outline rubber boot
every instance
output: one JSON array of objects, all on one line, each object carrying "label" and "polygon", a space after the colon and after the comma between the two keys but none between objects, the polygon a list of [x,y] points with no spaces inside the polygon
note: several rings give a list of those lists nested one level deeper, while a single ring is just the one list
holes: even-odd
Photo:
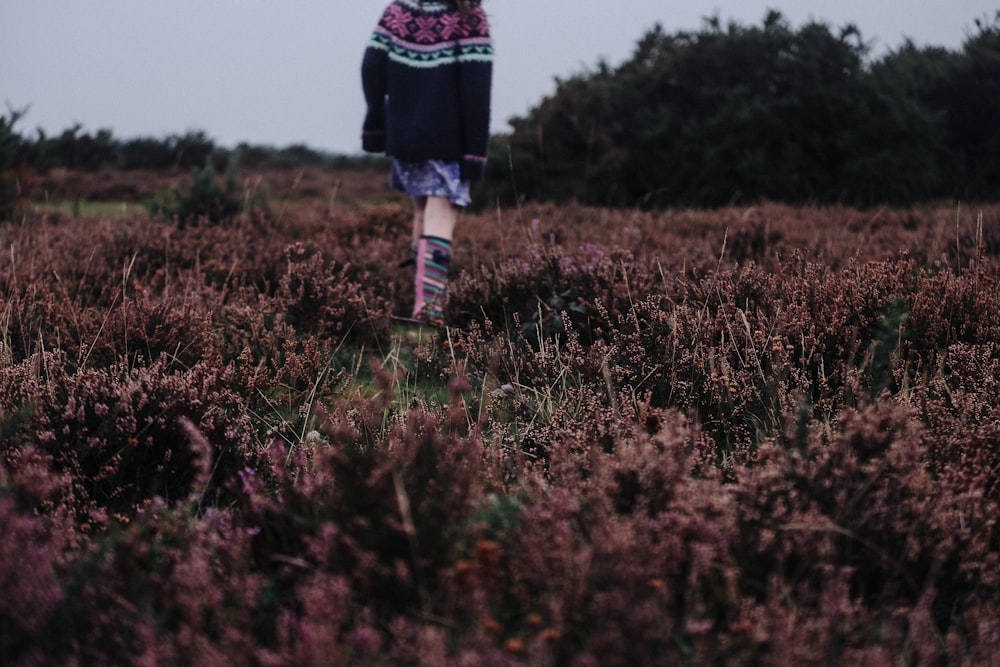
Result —
[{"label": "rubber boot", "polygon": [[413,318],[431,324],[442,324],[443,318],[447,285],[451,261],[451,241],[437,237],[421,236],[417,246],[415,285],[415,294]]}]

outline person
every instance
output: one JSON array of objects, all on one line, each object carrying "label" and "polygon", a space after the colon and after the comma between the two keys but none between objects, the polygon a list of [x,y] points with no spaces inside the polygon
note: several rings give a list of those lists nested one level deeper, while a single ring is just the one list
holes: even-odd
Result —
[{"label": "person", "polygon": [[454,233],[460,209],[470,204],[470,183],[484,179],[489,136],[493,51],[488,19],[479,0],[393,0],[385,9],[365,49],[362,65],[362,80],[367,108],[362,130],[362,148],[368,153],[385,153],[393,158],[390,185],[408,194],[413,204],[411,259],[402,263],[415,265],[413,319],[421,323],[440,324],[443,318]]}]

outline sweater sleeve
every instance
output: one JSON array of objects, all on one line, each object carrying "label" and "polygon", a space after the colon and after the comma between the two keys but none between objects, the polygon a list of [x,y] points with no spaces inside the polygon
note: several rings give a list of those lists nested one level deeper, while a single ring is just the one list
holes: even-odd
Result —
[{"label": "sweater sleeve", "polygon": [[466,64],[462,66],[463,155],[461,163],[461,176],[463,180],[480,181],[485,177],[485,170],[489,141],[491,82],[491,65],[486,63]]},{"label": "sweater sleeve", "polygon": [[490,137],[489,133],[493,66],[493,48],[485,15],[480,13],[481,20],[480,35],[478,39],[462,47],[459,72],[461,103],[463,142],[463,156],[460,164],[462,180],[479,181],[484,179]]},{"label": "sweater sleeve", "polygon": [[366,49],[362,64],[362,82],[367,108],[362,130],[362,147],[364,151],[375,153],[385,152],[386,146],[386,108],[388,55],[386,51],[373,44]]}]

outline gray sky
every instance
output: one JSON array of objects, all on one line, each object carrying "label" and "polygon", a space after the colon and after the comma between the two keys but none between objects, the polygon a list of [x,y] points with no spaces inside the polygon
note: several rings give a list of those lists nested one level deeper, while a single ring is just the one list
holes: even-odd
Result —
[{"label": "gray sky", "polygon": [[[0,103],[30,110],[17,128],[25,135],[39,127],[53,135],[79,122],[89,133],[107,127],[120,139],[142,136],[160,137],[202,129],[219,144],[233,146],[241,141],[279,146],[297,143],[339,152],[358,152],[363,106],[359,75],[362,51],[386,0],[6,0],[0,7]],[[702,17],[714,15],[748,25],[759,25],[769,7],[781,11],[795,28],[812,19],[837,28],[853,22],[877,55],[900,45],[907,36],[919,44],[958,49],[974,28],[974,19],[992,17],[1000,8],[1000,0],[719,0],[703,3],[674,0],[484,0],[490,16],[496,51],[492,131],[505,131],[509,117],[523,115],[554,89],[554,79],[585,70],[603,59],[615,66],[628,58],[639,38],[658,21],[668,33],[702,28]]]}]

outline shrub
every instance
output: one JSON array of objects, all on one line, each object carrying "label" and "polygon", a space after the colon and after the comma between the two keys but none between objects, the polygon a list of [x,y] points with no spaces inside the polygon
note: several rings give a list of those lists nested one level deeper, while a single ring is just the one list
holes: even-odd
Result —
[{"label": "shrub", "polygon": [[[139,510],[157,496],[176,504],[196,492],[202,494],[209,505],[219,502],[230,474],[254,461],[254,454],[249,448],[250,431],[242,399],[232,391],[232,369],[202,363],[183,371],[171,370],[162,362],[130,368],[122,365],[66,373],[65,360],[53,352],[33,361],[44,366],[45,376],[36,375],[31,362],[5,369],[0,377],[0,394],[5,412],[26,406],[32,415],[2,444],[4,457],[15,461],[33,446],[51,457],[55,468],[71,477],[79,522],[96,529],[111,520],[128,523]],[[181,419],[189,419],[205,436],[194,438],[182,428]],[[208,468],[213,473],[200,490],[196,483]]]},{"label": "shrub", "polygon": [[165,193],[159,195],[147,205],[151,215],[156,216],[161,215],[167,218],[177,218],[182,224],[203,218],[216,223],[229,220],[242,211],[242,205],[237,188],[235,160],[231,160],[226,175],[224,187],[220,187],[215,168],[209,159],[203,167],[192,169],[191,186],[189,192],[182,192],[176,187]]},{"label": "shrub", "polygon": [[348,277],[352,267],[329,262],[312,246],[299,243],[287,249],[288,271],[282,278],[275,297],[276,304],[292,327],[301,333],[312,334],[337,342],[353,338],[372,336],[379,338],[384,335],[384,326],[388,312],[383,298],[365,288],[365,284],[375,279],[363,272],[358,281]]}]

